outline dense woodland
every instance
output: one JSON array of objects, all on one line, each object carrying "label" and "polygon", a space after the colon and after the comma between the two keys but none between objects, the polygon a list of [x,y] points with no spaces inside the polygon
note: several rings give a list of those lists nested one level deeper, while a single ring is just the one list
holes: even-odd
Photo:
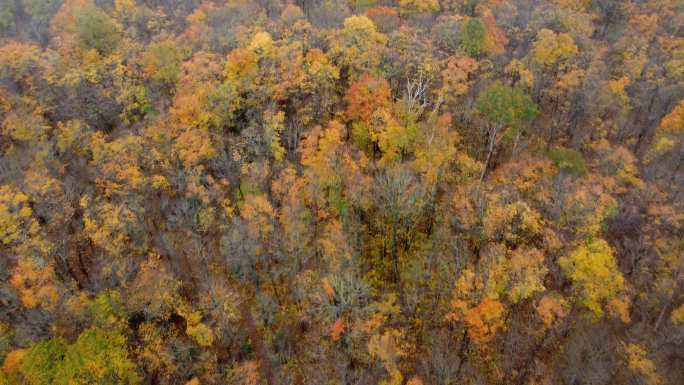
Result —
[{"label": "dense woodland", "polygon": [[60,385],[286,385],[682,385],[684,379],[684,0],[0,0],[0,385]]}]

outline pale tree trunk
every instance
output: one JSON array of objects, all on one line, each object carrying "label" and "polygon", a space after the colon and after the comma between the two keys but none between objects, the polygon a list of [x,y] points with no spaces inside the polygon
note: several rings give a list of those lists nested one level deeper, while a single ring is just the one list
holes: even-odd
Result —
[{"label": "pale tree trunk", "polygon": [[480,183],[482,183],[486,175],[488,170],[491,157],[495,148],[496,141],[496,137],[499,130],[499,126],[498,125],[489,131],[489,139],[488,152],[484,167],[480,179]]}]

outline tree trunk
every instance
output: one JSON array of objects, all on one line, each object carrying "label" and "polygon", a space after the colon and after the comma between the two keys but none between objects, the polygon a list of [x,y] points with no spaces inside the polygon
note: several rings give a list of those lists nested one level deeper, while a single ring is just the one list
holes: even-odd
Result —
[{"label": "tree trunk", "polygon": [[482,183],[487,173],[491,159],[493,153],[495,148],[496,138],[499,128],[499,126],[495,126],[491,131],[490,129],[489,138],[488,153],[486,159],[484,167],[480,179],[480,183]]}]

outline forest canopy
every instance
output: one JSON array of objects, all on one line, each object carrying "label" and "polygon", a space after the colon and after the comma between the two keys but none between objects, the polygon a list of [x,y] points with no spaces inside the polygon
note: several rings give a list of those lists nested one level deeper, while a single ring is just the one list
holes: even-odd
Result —
[{"label": "forest canopy", "polygon": [[673,0],[0,0],[0,385],[307,385],[681,385],[684,377],[684,1]]}]

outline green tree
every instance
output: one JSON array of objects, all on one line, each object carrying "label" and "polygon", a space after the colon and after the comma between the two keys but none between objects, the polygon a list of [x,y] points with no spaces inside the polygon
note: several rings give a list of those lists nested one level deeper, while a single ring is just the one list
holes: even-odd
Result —
[{"label": "green tree", "polygon": [[116,49],[121,38],[121,28],[119,24],[102,10],[94,6],[90,6],[77,11],[75,18],[74,30],[79,46],[84,49],[94,49],[101,54],[108,54],[112,52]]},{"label": "green tree", "polygon": [[55,372],[55,385],[83,385],[90,384],[113,385],[131,385],[140,383],[140,379],[137,373],[135,364],[129,359],[126,347],[126,338],[118,332],[96,328],[90,328],[79,335],[75,343],[66,350],[63,361],[59,362]]},{"label": "green tree", "polygon": [[469,56],[474,57],[478,56],[484,51],[486,42],[486,29],[484,23],[478,18],[469,18],[464,24],[462,28],[461,43],[461,49],[466,52]]},{"label": "green tree", "polygon": [[42,341],[37,343],[30,348],[23,358],[21,370],[28,381],[31,385],[49,385],[57,383],[56,372],[58,367],[62,362],[67,350],[67,345],[65,340],[61,338],[53,338],[48,340]]},{"label": "green tree", "polygon": [[129,359],[126,347],[126,338],[117,331],[101,329],[94,327],[82,332],[74,344],[68,346],[64,339],[58,337],[36,343],[28,350],[23,359],[21,369],[24,376],[31,385],[85,385],[90,384],[113,385],[131,385],[140,383],[140,379],[137,373],[135,364]]},{"label": "green tree", "polygon": [[532,121],[538,115],[538,110],[536,105],[529,96],[523,93],[519,88],[515,88],[505,85],[500,81],[495,81],[479,94],[476,103],[476,110],[489,121],[487,157],[482,175],[481,180],[485,177],[490,160],[496,146],[498,133],[505,127],[509,127],[518,132],[522,129],[524,125]]}]

